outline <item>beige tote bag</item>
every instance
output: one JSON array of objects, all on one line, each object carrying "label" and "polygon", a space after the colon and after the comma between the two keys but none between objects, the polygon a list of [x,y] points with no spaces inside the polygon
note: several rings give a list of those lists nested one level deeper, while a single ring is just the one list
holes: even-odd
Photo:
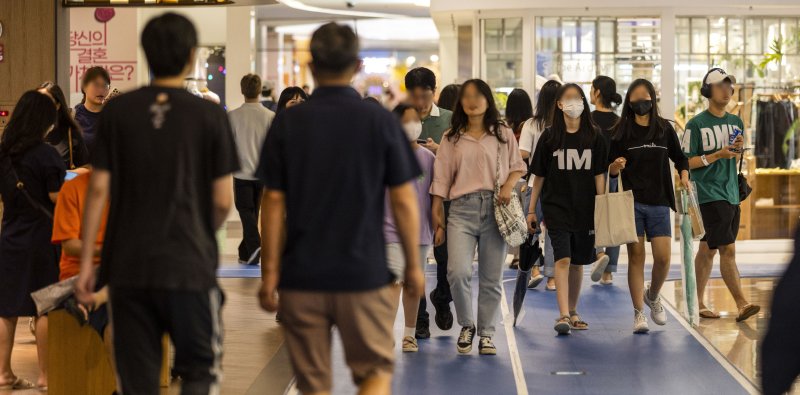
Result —
[{"label": "beige tote bag", "polygon": [[609,188],[610,176],[606,176],[605,194],[595,196],[595,203],[594,222],[595,228],[595,247],[613,247],[631,243],[638,242],[638,238],[635,225],[634,206],[634,196],[631,190],[623,191],[621,171],[618,177],[618,192],[610,193]]}]

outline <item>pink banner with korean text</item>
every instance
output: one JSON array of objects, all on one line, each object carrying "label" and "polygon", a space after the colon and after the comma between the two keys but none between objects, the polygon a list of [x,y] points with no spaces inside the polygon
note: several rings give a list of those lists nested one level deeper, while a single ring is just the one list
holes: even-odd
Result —
[{"label": "pink banner with korean text", "polygon": [[138,66],[137,59],[137,13],[135,9],[117,8],[70,8],[70,101],[74,104],[81,101],[81,79],[86,70],[94,66],[100,66],[107,70],[111,78],[111,86],[122,92],[133,90],[138,86],[137,75]]}]

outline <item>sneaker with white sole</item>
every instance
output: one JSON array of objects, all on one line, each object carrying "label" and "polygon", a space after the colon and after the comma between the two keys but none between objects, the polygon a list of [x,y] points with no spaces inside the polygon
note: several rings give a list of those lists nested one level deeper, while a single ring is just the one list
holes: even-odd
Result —
[{"label": "sneaker with white sole", "polygon": [[646,317],[642,311],[635,310],[634,323],[634,327],[633,332],[636,334],[645,334],[649,332],[649,328]]},{"label": "sneaker with white sole", "polygon": [[406,336],[403,338],[402,347],[402,351],[405,353],[418,352],[418,347],[417,340],[412,336]]},{"label": "sneaker with white sole", "polygon": [[527,285],[527,288],[530,289],[536,288],[544,279],[544,275],[539,274],[538,275],[532,276],[530,280]]},{"label": "sneaker with white sole", "polygon": [[496,348],[493,343],[491,337],[484,337],[486,336],[480,338],[479,345],[479,355],[496,355]]},{"label": "sneaker with white sole", "polygon": [[457,341],[457,351],[461,354],[466,354],[471,352],[475,334],[477,329],[473,326],[471,327],[462,327],[460,334]]},{"label": "sneaker with white sole", "polygon": [[664,308],[662,302],[660,295],[657,295],[654,300],[650,300],[648,296],[650,292],[650,287],[647,287],[644,292],[644,302],[651,310],[651,317],[656,324],[662,326],[666,324],[667,320],[667,316]]},{"label": "sneaker with white sole", "polygon": [[602,275],[605,271],[610,260],[609,255],[604,255],[594,262],[591,267],[591,280],[594,282],[598,282],[602,277]]}]

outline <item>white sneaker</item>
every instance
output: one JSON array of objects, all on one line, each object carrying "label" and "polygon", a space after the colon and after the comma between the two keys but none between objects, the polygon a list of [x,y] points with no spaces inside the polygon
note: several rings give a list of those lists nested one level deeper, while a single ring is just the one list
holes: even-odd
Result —
[{"label": "white sneaker", "polygon": [[634,323],[634,328],[633,332],[636,334],[645,334],[649,332],[649,328],[646,317],[642,311],[635,310]]},{"label": "white sneaker", "polygon": [[602,256],[602,257],[594,262],[591,267],[591,280],[594,282],[598,282],[602,277],[602,275],[605,271],[610,260],[607,254]]},{"label": "white sneaker", "polygon": [[403,338],[402,347],[402,351],[405,353],[418,352],[418,347],[417,340],[412,336],[407,336]]},{"label": "white sneaker", "polygon": [[667,316],[664,308],[659,294],[654,300],[650,300],[648,296],[651,287],[647,287],[644,292],[644,302],[651,310],[651,317],[657,325],[665,325],[667,321]]}]

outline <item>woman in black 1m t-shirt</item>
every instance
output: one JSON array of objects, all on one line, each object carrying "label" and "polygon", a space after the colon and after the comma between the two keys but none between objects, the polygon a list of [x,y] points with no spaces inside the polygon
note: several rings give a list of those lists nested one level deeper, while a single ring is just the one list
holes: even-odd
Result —
[{"label": "woman in black 1m t-shirt", "polygon": [[[591,114],[594,122],[600,129],[608,147],[610,145],[611,131],[615,126],[619,118],[614,111],[614,108],[622,102],[622,96],[617,92],[616,83],[612,78],[600,75],[593,80],[590,92],[590,102],[597,108]],[[591,279],[596,282],[599,281],[603,285],[611,285],[613,282],[612,273],[616,272],[619,255],[619,247],[609,247],[605,249],[597,249],[597,253],[596,260],[592,267],[592,271]],[[610,190],[615,193],[617,188],[616,180],[611,180]],[[607,254],[608,258],[604,258]]]},{"label": "woman in black 1m t-shirt", "polygon": [[[636,230],[640,240],[627,246],[629,259],[628,282],[635,311],[634,333],[645,333],[649,331],[646,318],[643,313],[643,304],[650,306],[652,320],[659,325],[666,324],[666,314],[662,305],[659,293],[669,271],[671,250],[670,245],[671,232],[670,209],[676,209],[672,183],[672,174],[669,163],[671,159],[680,173],[681,183],[689,187],[688,161],[682,150],[676,133],[669,123],[660,116],[657,106],[655,89],[649,81],[638,78],[628,89],[620,120],[613,134],[609,158],[615,158],[609,169],[610,177],[617,177],[622,169],[622,185],[625,190],[634,190]],[[650,288],[644,288],[645,236],[651,243],[654,264]]]},{"label": "woman in black 1m t-shirt", "polygon": [[[588,104],[581,88],[573,83],[561,87],[556,97],[556,106],[553,111],[552,126],[545,131],[536,147],[531,167],[535,176],[530,207],[534,206],[540,195],[547,229],[552,242],[554,259],[556,263],[555,276],[557,299],[560,315],[554,328],[560,334],[569,334],[571,329],[582,330],[588,329],[588,324],[583,321],[576,310],[583,274],[583,266],[591,263],[594,259],[594,195],[603,193],[607,158],[607,149],[605,142],[592,122],[588,110]],[[535,213],[529,210],[527,220],[530,232],[534,232],[537,221]]]}]

